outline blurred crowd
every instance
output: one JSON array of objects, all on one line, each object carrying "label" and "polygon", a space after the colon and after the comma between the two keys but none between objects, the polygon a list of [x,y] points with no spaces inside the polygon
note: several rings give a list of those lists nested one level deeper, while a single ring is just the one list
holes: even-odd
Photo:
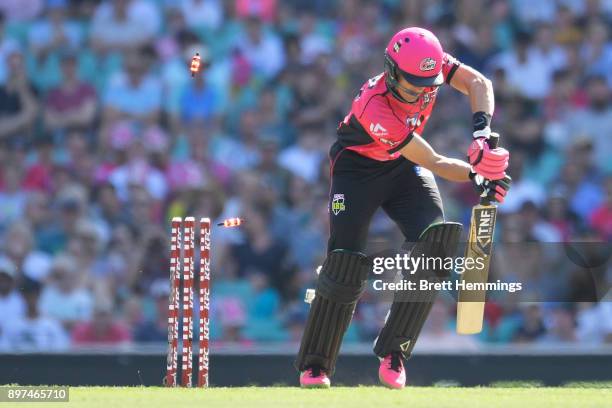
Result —
[{"label": "blurred crowd", "polygon": [[[328,149],[335,139],[335,129],[362,83],[382,71],[384,45],[401,26],[420,25],[434,30],[449,54],[485,73],[494,83],[497,104],[492,127],[503,135],[503,144],[513,153],[509,170],[515,184],[501,210],[498,240],[513,242],[609,241],[612,236],[612,1],[608,0],[341,0],[0,0],[0,315],[0,351],[31,350],[62,350],[83,345],[166,341],[169,282],[168,221],[175,216],[244,217],[248,222],[240,229],[213,229],[211,337],[216,344],[299,340],[308,308],[302,298],[325,254],[328,225],[327,196],[329,181]],[[443,299],[434,308],[421,342],[433,346],[473,345],[478,342],[587,343],[612,342],[612,311],[609,303],[520,304],[513,307],[493,303],[488,307],[486,329],[479,338],[454,336],[454,303]],[[424,136],[439,152],[462,158],[472,135],[469,99],[448,87],[443,88]],[[345,339],[371,342],[382,324],[388,305],[373,302],[366,296]],[[470,207],[476,202],[471,186],[440,181],[447,218],[469,224]],[[382,213],[371,224],[372,237],[399,248],[402,236]],[[507,259],[531,280],[542,267],[533,255],[517,254]],[[194,52],[199,52],[206,69],[192,79],[188,67]],[[612,281],[611,269],[600,273],[604,287]]]}]

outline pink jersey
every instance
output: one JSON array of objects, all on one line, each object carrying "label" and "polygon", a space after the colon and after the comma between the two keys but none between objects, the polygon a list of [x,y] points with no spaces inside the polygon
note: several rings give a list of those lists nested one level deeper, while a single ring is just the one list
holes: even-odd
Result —
[{"label": "pink jersey", "polygon": [[[429,118],[436,99],[436,88],[426,89],[425,93],[414,103],[403,103],[396,99],[388,90],[385,84],[385,73],[368,80],[362,87],[352,104],[351,110],[338,127],[338,141],[343,147],[375,160],[386,161],[397,159],[400,155],[399,151],[411,140],[413,133],[421,134]],[[442,68],[445,82],[449,83],[460,63],[452,56],[445,54]]]}]

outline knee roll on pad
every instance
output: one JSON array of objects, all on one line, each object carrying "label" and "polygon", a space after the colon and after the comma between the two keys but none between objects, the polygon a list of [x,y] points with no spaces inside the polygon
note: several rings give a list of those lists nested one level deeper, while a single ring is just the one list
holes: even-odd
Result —
[{"label": "knee roll on pad", "polygon": [[[413,349],[419,334],[428,315],[437,294],[436,290],[419,291],[399,291],[395,293],[394,300],[384,326],[376,340],[374,350],[376,355],[383,357],[392,352],[402,352],[405,358],[409,357]],[[411,257],[433,257],[442,259],[454,256],[462,229],[461,223],[437,223],[430,226],[422,233],[411,252]],[[438,265],[434,262],[431,269],[418,271],[406,278],[413,280],[426,279],[433,282],[450,276],[450,270],[443,269],[443,265]]]},{"label": "knee roll on pad", "polygon": [[[434,223],[427,227],[420,235],[418,240],[412,248],[410,256],[414,258],[421,257],[441,258],[442,259],[454,255],[457,247],[462,229],[462,224],[453,222],[442,222],[438,223]],[[432,277],[447,278],[450,276],[450,270],[444,268],[439,263],[433,262],[430,269],[416,272],[422,274],[428,274]]]},{"label": "knee roll on pad", "polygon": [[331,375],[334,370],[337,357],[342,339],[351,321],[357,301],[365,289],[369,266],[366,256],[360,253],[340,250],[330,252],[320,272],[317,284],[315,297],[312,303],[298,355],[295,364],[296,368],[301,371],[312,365],[322,366]]}]

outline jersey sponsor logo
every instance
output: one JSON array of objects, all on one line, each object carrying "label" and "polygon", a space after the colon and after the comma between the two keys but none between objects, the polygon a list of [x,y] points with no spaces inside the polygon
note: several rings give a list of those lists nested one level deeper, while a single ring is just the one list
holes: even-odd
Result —
[{"label": "jersey sponsor logo", "polygon": [[387,130],[378,123],[377,124],[371,123],[370,126],[370,132],[374,135],[378,137],[382,137],[387,135]]},{"label": "jersey sponsor logo", "polygon": [[346,210],[345,199],[344,194],[334,194],[331,205],[331,209],[334,214],[334,215],[338,215],[341,212]]},{"label": "jersey sponsor logo", "polygon": [[427,57],[422,60],[420,64],[420,70],[423,71],[430,71],[434,69],[436,65],[436,61],[434,59]]},{"label": "jersey sponsor logo", "polygon": [[387,145],[391,147],[393,147],[399,143],[400,142],[394,141],[392,141],[388,139],[381,137],[378,138],[380,142]]},{"label": "jersey sponsor logo", "polygon": [[421,121],[420,117],[420,113],[418,113],[413,117],[408,117],[406,120],[406,124],[410,127],[411,127],[415,128],[420,126],[422,121]]}]

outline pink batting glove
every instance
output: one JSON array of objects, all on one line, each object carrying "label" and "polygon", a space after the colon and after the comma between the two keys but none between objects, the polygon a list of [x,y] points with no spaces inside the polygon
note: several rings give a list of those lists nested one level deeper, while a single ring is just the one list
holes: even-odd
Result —
[{"label": "pink batting glove", "polygon": [[503,148],[490,149],[485,138],[479,138],[474,140],[473,140],[468,149],[468,159],[474,170],[477,174],[481,175],[485,178],[491,180],[498,180],[504,178],[504,174],[509,162],[509,152]]}]

